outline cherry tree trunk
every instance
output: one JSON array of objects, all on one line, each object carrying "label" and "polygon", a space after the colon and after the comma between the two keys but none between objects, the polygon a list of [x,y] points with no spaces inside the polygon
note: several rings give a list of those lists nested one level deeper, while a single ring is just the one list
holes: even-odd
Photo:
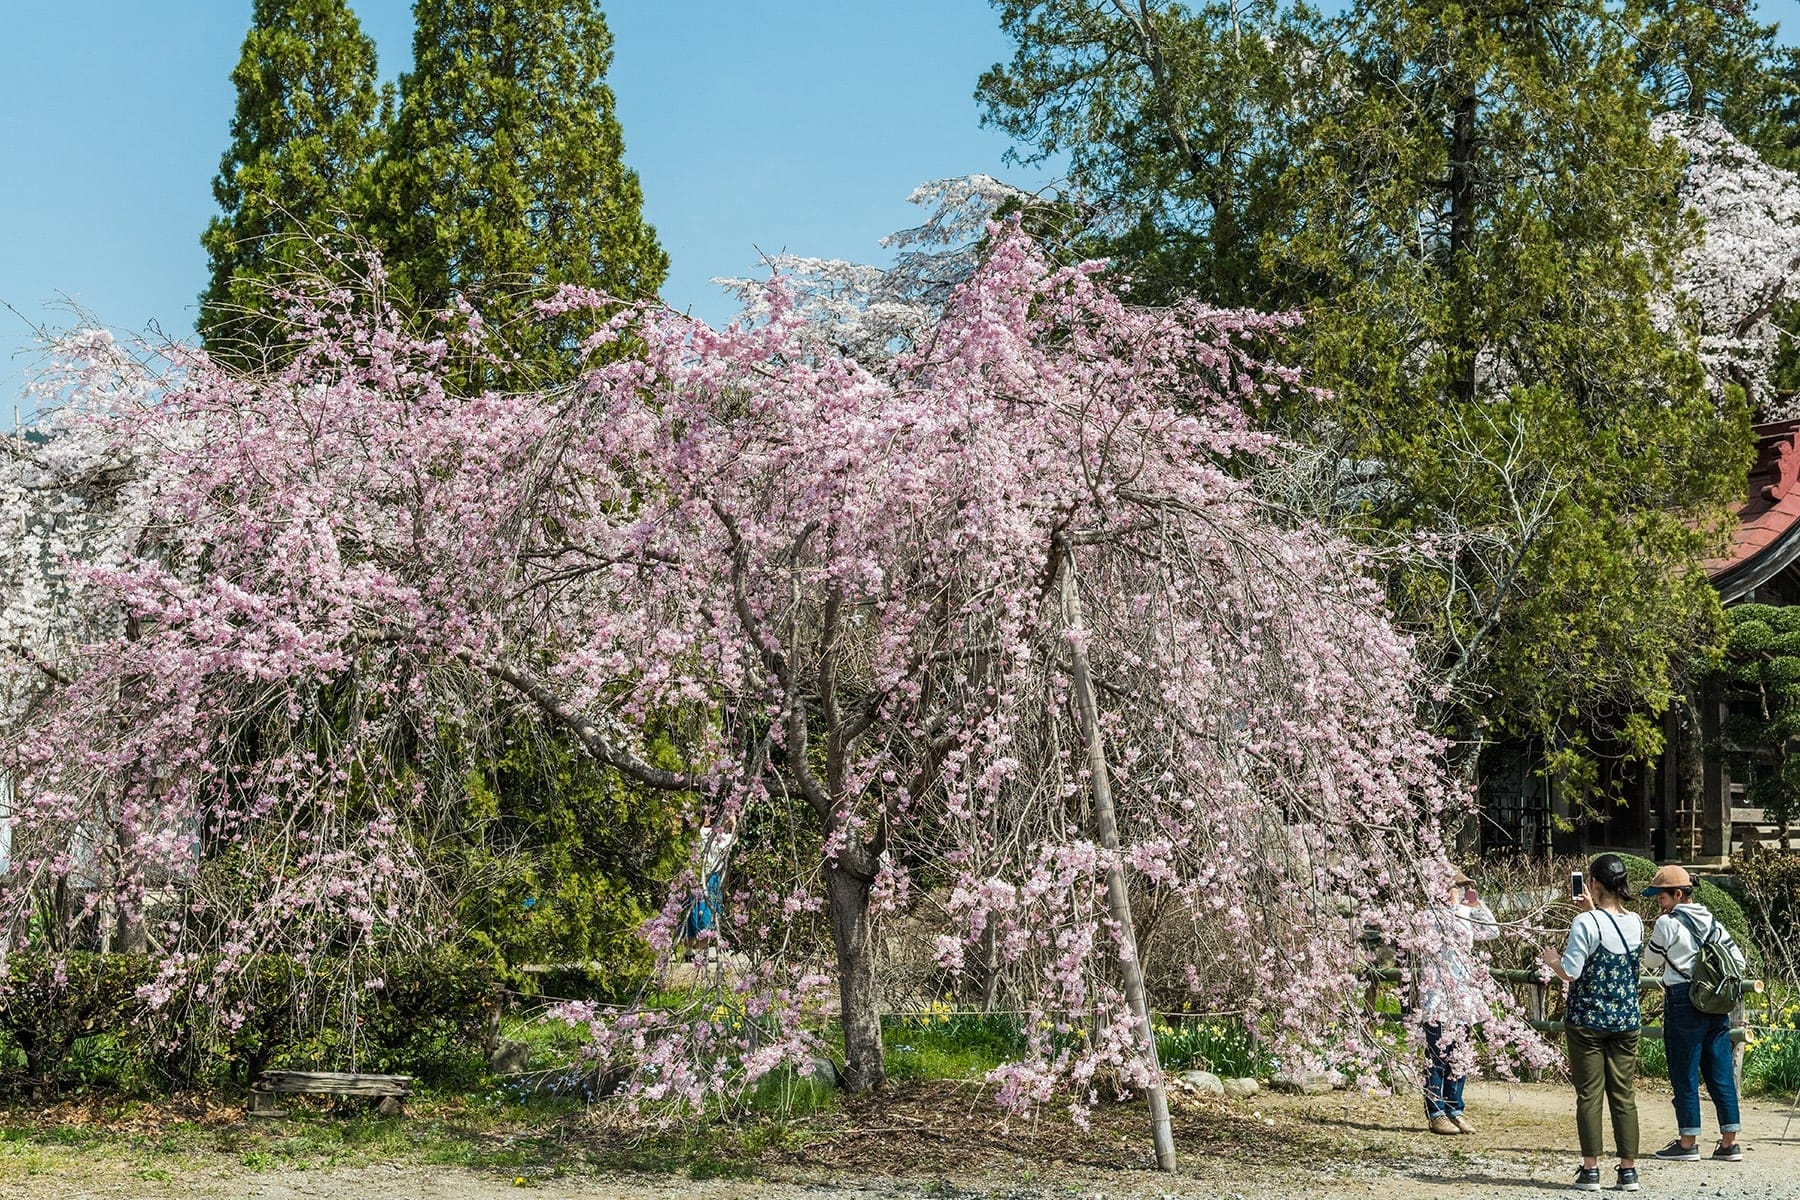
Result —
[{"label": "cherry tree trunk", "polygon": [[1119,958],[1126,999],[1133,1014],[1139,1049],[1149,1069],[1150,1079],[1146,1089],[1151,1114],[1153,1145],[1158,1169],[1173,1172],[1176,1162],[1171,1121],[1142,973],[1124,869],[1117,857],[1119,846],[1118,829],[1095,696],[1085,647],[1086,641],[1075,577],[1072,548],[1068,548],[1063,564],[1061,591],[1065,625],[1070,634],[1071,677],[1088,757],[1098,841],[1113,857],[1107,876],[1109,915],[1119,928]]},{"label": "cherry tree trunk", "polygon": [[874,953],[869,906],[871,884],[837,865],[828,863],[825,870],[829,908],[837,959],[846,1060],[844,1081],[851,1092],[864,1092],[881,1087],[886,1080],[874,968]]}]

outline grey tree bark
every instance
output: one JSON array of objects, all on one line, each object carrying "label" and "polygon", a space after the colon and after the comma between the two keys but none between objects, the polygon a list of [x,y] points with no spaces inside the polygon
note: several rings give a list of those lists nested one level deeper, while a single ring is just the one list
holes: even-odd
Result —
[{"label": "grey tree bark", "polygon": [[850,1092],[864,1092],[881,1087],[886,1080],[874,967],[874,952],[870,916],[870,882],[857,876],[840,864],[827,864],[825,874],[840,986],[840,1008],[845,1040],[845,1083]]}]

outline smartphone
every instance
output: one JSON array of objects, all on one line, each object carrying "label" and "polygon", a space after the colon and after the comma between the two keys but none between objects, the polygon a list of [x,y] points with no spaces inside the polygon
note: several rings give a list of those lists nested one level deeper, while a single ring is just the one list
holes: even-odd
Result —
[{"label": "smartphone", "polygon": [[1477,903],[1477,894],[1476,890],[1473,886],[1469,886],[1464,889],[1462,897],[1462,901],[1465,906],[1472,907]]},{"label": "smartphone", "polygon": [[1584,894],[1585,886],[1583,871],[1577,870],[1571,872],[1570,880],[1571,898],[1579,898]]}]

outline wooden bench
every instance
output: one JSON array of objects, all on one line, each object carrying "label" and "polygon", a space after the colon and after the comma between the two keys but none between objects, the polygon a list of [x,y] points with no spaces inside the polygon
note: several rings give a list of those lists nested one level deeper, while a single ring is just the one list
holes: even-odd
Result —
[{"label": "wooden bench", "polygon": [[411,1094],[412,1076],[271,1070],[264,1072],[251,1090],[246,1112],[252,1116],[279,1117],[287,1115],[285,1110],[276,1107],[274,1097],[278,1094],[320,1094],[346,1098],[368,1098],[377,1100],[377,1111],[389,1115],[403,1114],[403,1100]]}]

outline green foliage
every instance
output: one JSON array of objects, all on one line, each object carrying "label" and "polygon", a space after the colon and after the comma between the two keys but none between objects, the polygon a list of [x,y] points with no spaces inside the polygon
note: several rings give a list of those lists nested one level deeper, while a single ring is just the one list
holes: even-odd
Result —
[{"label": "green foliage", "polygon": [[499,982],[491,965],[444,949],[417,953],[299,959],[275,955],[260,956],[232,977],[219,1001],[228,1019],[210,1033],[197,1026],[185,1040],[177,1030],[169,1041],[184,1053],[164,1061],[174,1079],[204,1079],[222,1073],[247,1084],[268,1068],[406,1073],[437,1081],[465,1081],[498,1016]]},{"label": "green foliage", "polygon": [[500,998],[498,977],[490,964],[454,953],[430,951],[419,954],[389,954],[380,962],[380,987],[362,999],[356,1036],[358,1069],[380,1073],[409,1073],[437,1083],[467,1085],[486,1070],[478,1061],[497,1019]]},{"label": "green foliage", "polygon": [[1745,780],[1747,803],[1764,809],[1768,818],[1780,827],[1785,842],[1787,827],[1800,817],[1800,720],[1800,608],[1743,603],[1729,610],[1729,637],[1713,676],[1733,703],[1721,729],[1721,744],[1710,749],[1731,756],[1733,777]]},{"label": "green foliage", "polygon": [[1650,317],[1650,298],[1668,289],[1671,263],[1696,232],[1673,200],[1682,162],[1650,133],[1644,13],[1589,0],[1537,9],[1382,0],[1327,15],[1265,3],[1120,7],[1093,0],[994,0],[1018,51],[980,81],[987,119],[1043,153],[1067,153],[1075,182],[1133,222],[1092,231],[1150,301],[1178,296],[1305,311],[1297,343],[1311,379],[1332,395],[1272,401],[1261,419],[1320,445],[1328,462],[1346,464],[1330,504],[1374,540],[1417,539],[1445,546],[1443,555],[1397,559],[1388,580],[1393,605],[1454,688],[1438,723],[1473,744],[1499,731],[1540,735],[1552,746],[1565,787],[1598,786],[1598,774],[1580,769],[1602,742],[1645,757],[1661,748],[1656,723],[1619,716],[1664,711],[1695,654],[1720,640],[1720,606],[1697,562],[1716,545],[1707,519],[1737,497],[1749,459],[1748,414],[1741,396],[1713,397],[1691,346],[1667,338]]},{"label": "green foliage", "polygon": [[1195,1069],[1209,1071],[1223,1078],[1261,1078],[1270,1074],[1272,1067],[1267,1055],[1250,1037],[1247,1028],[1239,1020],[1187,1018],[1172,1026],[1158,1025],[1156,1031],[1160,1063],[1166,1070],[1177,1071]]},{"label": "green foliage", "polygon": [[1753,1028],[1751,1038],[1746,1047],[1743,1065],[1743,1081],[1746,1092],[1769,1094],[1790,1099],[1800,1088],[1800,1006],[1790,985],[1774,989],[1766,1010],[1759,1004],[1751,1012]]},{"label": "green foliage", "polygon": [[399,118],[377,182],[382,239],[393,278],[419,311],[443,309],[459,297],[478,302],[489,324],[501,330],[533,382],[567,379],[576,363],[565,328],[516,325],[531,294],[564,283],[594,287],[627,300],[655,294],[667,271],[667,259],[641,215],[641,190],[636,174],[623,166],[623,138],[606,78],[614,44],[599,6],[591,0],[417,0],[413,70],[402,79]]},{"label": "green foliage", "polygon": [[389,101],[378,86],[375,47],[343,0],[255,0],[250,28],[232,78],[238,94],[231,141],[212,189],[223,214],[211,221],[203,237],[212,279],[201,298],[200,334],[212,354],[245,365],[257,363],[282,340],[272,288],[291,283],[295,273],[330,270],[329,260],[366,200],[371,171],[382,142]]},{"label": "green foliage", "polygon": [[527,383],[566,380],[575,366],[574,324],[525,320],[527,304],[560,283],[586,285],[628,300],[655,294],[667,271],[667,259],[641,215],[641,186],[623,163],[623,139],[605,77],[613,46],[602,12],[592,0],[420,0],[415,4],[414,69],[402,79],[397,114],[392,89],[378,86],[374,47],[342,0],[257,0],[234,80],[238,95],[231,140],[213,189],[222,211],[204,234],[212,280],[202,298],[201,333],[210,352],[248,367],[279,355],[283,334],[272,290],[301,276],[342,277],[365,245],[381,251],[388,274],[387,298],[426,317],[462,298],[477,303],[518,358],[505,366],[470,363],[471,385],[488,372],[523,372]]},{"label": "green foliage", "polygon": [[1800,1030],[1786,1030],[1762,1036],[1746,1049],[1743,1067],[1744,1091],[1754,1094],[1764,1094],[1790,1098],[1800,1090]]},{"label": "green foliage", "polygon": [[1638,1048],[1638,1074],[1642,1077],[1666,1079],[1668,1075],[1666,1048],[1662,1040],[1646,1037],[1640,1037]]},{"label": "green foliage", "polygon": [[4,986],[0,991],[0,1030],[21,1051],[25,1073],[35,1091],[42,1095],[55,1091],[63,1066],[78,1040],[119,1031],[141,1015],[143,1008],[136,991],[150,979],[150,961],[144,956],[75,952],[53,955],[35,951],[8,955]]},{"label": "green foliage", "polygon": [[1673,109],[1714,115],[1725,127],[1771,162],[1791,167],[1796,143],[1791,117],[1800,94],[1788,66],[1792,59],[1775,43],[1779,27],[1759,21],[1752,6],[1699,4],[1689,0],[1648,0],[1642,5],[1643,25],[1638,42],[1644,89],[1657,110]]},{"label": "green foliage", "polygon": [[[0,991],[0,1033],[16,1049],[27,1080],[40,1095],[64,1085],[134,1089],[156,1083],[192,1084],[232,1078],[247,1084],[268,1067],[410,1073],[428,1081],[468,1085],[483,1069],[479,1064],[498,1012],[498,981],[490,965],[443,950],[355,958],[259,956],[215,985],[211,962],[193,964],[192,984],[163,1009],[151,1013],[137,995],[155,976],[148,956],[79,952],[57,955],[24,953],[8,956],[5,990]],[[203,1015],[215,1004],[223,1020],[211,1021]]]},{"label": "green foliage", "polygon": [[1763,949],[1769,965],[1791,986],[1800,985],[1800,853],[1758,852],[1737,862],[1737,877],[1744,899],[1744,907],[1754,935]]},{"label": "green foliage", "polygon": [[[634,992],[648,976],[653,960],[639,930],[660,904],[679,857],[677,798],[642,787],[600,767],[565,739],[523,726],[516,728],[496,757],[468,777],[468,837],[455,853],[462,859],[458,873],[483,882],[463,895],[456,914],[478,951],[493,956],[514,988],[570,997],[619,998]],[[524,974],[517,969],[528,964],[552,966],[549,974]],[[672,749],[665,744],[657,752],[658,765],[672,765]]]},{"label": "green foliage", "polygon": [[1098,234],[1086,250],[1111,252],[1127,266],[1139,293],[1154,300],[1194,292],[1221,303],[1280,309],[1296,302],[1297,292],[1265,290],[1276,283],[1262,262],[1262,233],[1290,207],[1282,184],[1293,148],[1284,134],[1304,78],[1296,69],[1306,51],[1304,37],[1269,0],[1166,8],[1155,16],[1154,34],[1108,0],[993,0],[1004,28],[1018,43],[1012,61],[983,73],[977,94],[985,106],[984,119],[1035,150],[1034,159],[1066,154],[1072,178],[1133,215],[1127,228],[1110,238]]}]

